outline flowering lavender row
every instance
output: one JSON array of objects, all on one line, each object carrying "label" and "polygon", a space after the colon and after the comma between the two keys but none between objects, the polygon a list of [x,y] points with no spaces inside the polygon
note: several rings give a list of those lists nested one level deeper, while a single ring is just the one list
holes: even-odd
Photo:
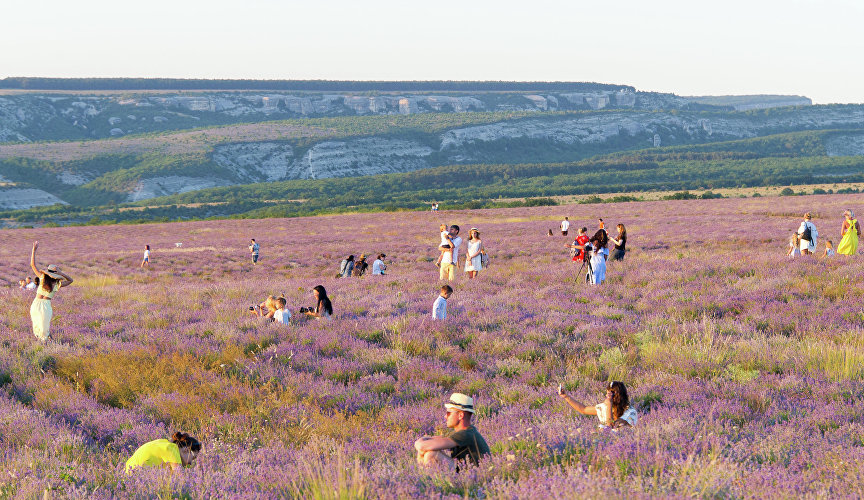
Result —
[{"label": "flowering lavender row", "polygon": [[[864,471],[864,344],[864,268],[859,257],[787,259],[784,250],[804,211],[812,212],[821,237],[839,241],[842,209],[862,204],[864,196],[836,196],[680,201],[424,213],[364,214],[324,217],[3,231],[0,247],[0,492],[0,498],[67,497],[95,498],[173,496],[212,498],[318,497],[569,498],[579,495],[703,497],[861,497]],[[478,408],[476,424],[493,451],[479,466],[456,474],[420,469],[411,444],[420,435],[444,431],[444,403],[452,391],[473,395]],[[603,217],[608,226],[627,224],[629,250],[623,262],[609,262],[606,284],[589,288],[577,277],[562,236],[545,236],[566,214],[577,228]],[[492,265],[472,281],[457,277],[445,322],[432,321],[429,312],[441,284],[434,264],[440,222],[479,228]],[[29,305],[34,293],[18,289],[16,281],[28,274],[30,245],[40,240],[39,264],[56,263],[76,280],[53,300],[52,343],[39,344],[30,331]],[[598,430],[597,420],[575,414],[555,393],[560,382],[574,399],[592,404],[603,400],[604,381],[623,380],[641,413],[637,427],[616,433]],[[125,475],[124,463],[139,445],[178,430],[197,436],[205,448],[193,466],[170,473],[161,468],[142,468]],[[248,313],[249,306],[283,292],[296,319],[300,307],[315,306],[311,288],[324,284],[334,304],[333,319],[283,325],[263,323]],[[334,278],[345,255],[387,253],[388,275]],[[259,263],[253,267],[246,246],[250,237],[262,244]],[[139,268],[145,243],[153,248],[150,268]]]}]

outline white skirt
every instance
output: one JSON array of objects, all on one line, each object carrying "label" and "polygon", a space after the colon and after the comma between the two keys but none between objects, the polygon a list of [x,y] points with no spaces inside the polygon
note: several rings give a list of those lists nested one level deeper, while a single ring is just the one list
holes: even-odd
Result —
[{"label": "white skirt", "polygon": [[473,258],[466,258],[466,262],[464,270],[465,272],[476,271],[482,271],[482,256],[483,255],[479,254]]},{"label": "white skirt", "polygon": [[51,300],[35,298],[31,305],[30,312],[34,334],[40,341],[45,341],[49,338],[50,332],[50,325],[53,314]]}]

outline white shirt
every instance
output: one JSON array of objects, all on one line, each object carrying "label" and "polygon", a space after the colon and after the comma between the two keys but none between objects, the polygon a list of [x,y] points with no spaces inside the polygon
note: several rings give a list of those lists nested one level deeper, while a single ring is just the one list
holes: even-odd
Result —
[{"label": "white shirt", "polygon": [[452,258],[451,260],[454,265],[457,263],[458,259],[459,249],[462,241],[461,237],[456,236],[452,238],[452,246],[453,244],[452,253]]},{"label": "white shirt", "polygon": [[37,288],[36,284],[33,282],[29,282],[24,288],[28,290],[33,290]]},{"label": "white shirt", "polygon": [[144,257],[145,259],[149,259],[150,255],[150,250],[148,249],[144,251]]},{"label": "white shirt", "polygon": [[[620,417],[623,420],[632,426],[635,426],[638,420],[638,414],[634,407],[628,407]],[[603,402],[596,405],[595,406],[598,418],[602,425],[611,425],[615,422],[605,422],[607,404]]]},{"label": "white shirt", "polygon": [[276,310],[273,316],[274,321],[278,323],[287,324],[291,317],[291,312],[286,309],[282,309],[280,310]]},{"label": "white shirt", "polygon": [[432,318],[435,320],[442,320],[446,319],[447,311],[447,299],[440,295],[435,301],[433,305],[432,312]]},{"label": "white shirt", "polygon": [[383,262],[379,259],[377,259],[373,262],[372,269],[372,274],[375,275],[381,275],[382,271],[386,269],[386,267]]},{"label": "white shirt", "polygon": [[561,231],[567,231],[569,230],[570,222],[567,220],[565,220],[561,222]]},{"label": "white shirt", "polygon": [[449,238],[449,231],[445,231],[440,232],[441,241],[439,246],[449,245],[451,244]]}]

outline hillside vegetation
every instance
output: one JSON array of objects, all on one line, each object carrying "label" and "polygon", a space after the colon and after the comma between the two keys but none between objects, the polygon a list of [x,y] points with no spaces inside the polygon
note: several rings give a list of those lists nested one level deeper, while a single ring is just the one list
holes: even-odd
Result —
[{"label": "hillside vegetation", "polygon": [[[856,182],[864,180],[864,156],[827,156],[825,144],[836,136],[847,136],[850,131],[815,131],[782,134],[745,140],[617,153],[568,163],[451,165],[405,173],[359,177],[260,183],[213,188],[106,208],[98,205],[115,200],[123,183],[134,177],[136,169],[204,168],[206,160],[199,157],[199,165],[189,159],[177,165],[162,158],[117,158],[117,162],[130,161],[134,166],[105,175],[98,180],[68,191],[69,199],[81,199],[82,205],[97,205],[89,208],[58,206],[0,213],[19,222],[78,220],[144,221],[159,218],[173,219],[219,217],[286,217],[347,211],[399,210],[424,208],[434,200],[452,207],[477,207],[502,205],[501,199],[532,198],[591,193],[629,193],[654,190],[707,190],[727,187]],[[547,203],[540,199],[528,204]]]}]

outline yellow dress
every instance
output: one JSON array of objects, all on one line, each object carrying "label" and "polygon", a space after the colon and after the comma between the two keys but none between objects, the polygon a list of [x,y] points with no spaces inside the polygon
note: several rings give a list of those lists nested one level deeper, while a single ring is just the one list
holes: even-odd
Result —
[{"label": "yellow dress", "polygon": [[855,255],[857,252],[858,240],[858,236],[856,228],[857,219],[852,219],[848,228],[837,247],[836,253],[846,255]]},{"label": "yellow dress", "polygon": [[182,465],[182,460],[180,455],[179,448],[176,444],[166,439],[158,439],[149,442],[139,447],[126,463],[126,472],[128,473],[136,467],[145,466],[159,466],[174,463]]}]

